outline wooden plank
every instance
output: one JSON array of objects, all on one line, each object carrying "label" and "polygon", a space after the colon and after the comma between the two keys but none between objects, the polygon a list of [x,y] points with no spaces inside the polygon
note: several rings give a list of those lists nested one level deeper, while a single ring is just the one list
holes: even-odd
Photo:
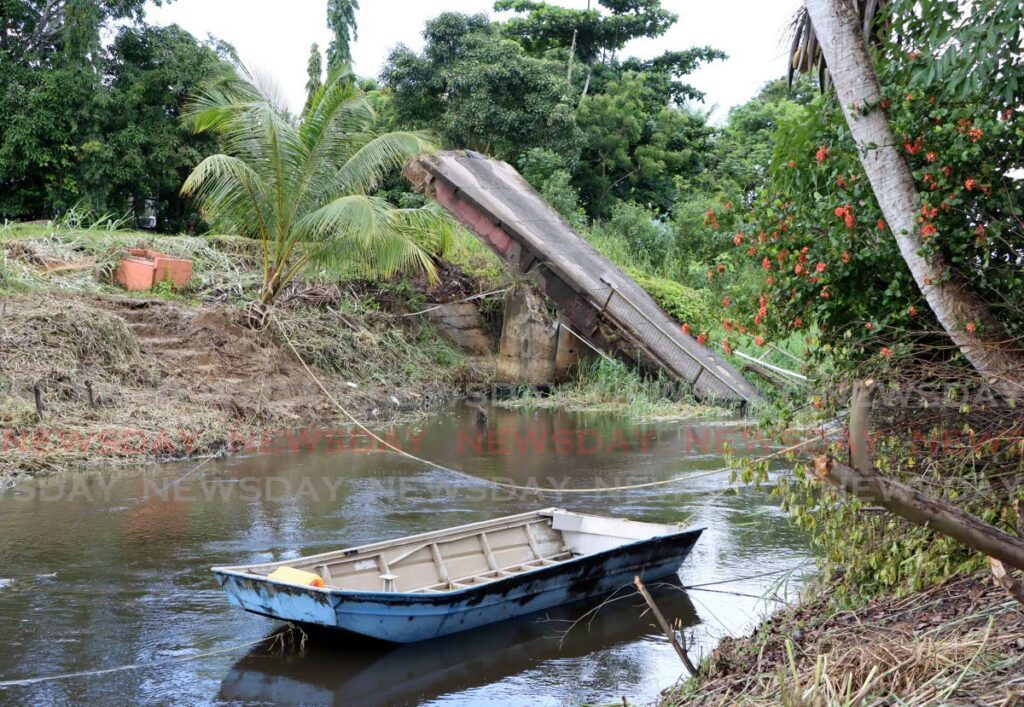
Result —
[{"label": "wooden plank", "polygon": [[486,532],[481,532],[479,536],[485,557],[486,557],[488,564],[492,570],[498,570],[499,568],[488,540]]},{"label": "wooden plank", "polygon": [[443,582],[448,583],[449,585],[453,584],[449,576],[444,560],[436,543],[431,543],[430,548],[434,563]]}]

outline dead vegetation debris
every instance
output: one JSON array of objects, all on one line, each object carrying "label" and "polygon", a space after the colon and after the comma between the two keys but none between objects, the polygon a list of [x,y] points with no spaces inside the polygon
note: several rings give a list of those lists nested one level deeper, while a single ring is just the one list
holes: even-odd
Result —
[{"label": "dead vegetation debris", "polygon": [[[200,307],[172,300],[65,294],[36,294],[9,297],[0,329],[0,477],[51,472],[83,464],[177,458],[222,452],[257,435],[313,425],[326,426],[344,422],[272,330],[254,331],[241,325],[236,307]],[[383,420],[417,411],[462,392],[460,386],[486,372],[464,364],[464,358],[445,343],[423,321],[398,326],[374,314],[295,305],[278,313],[308,363],[318,368],[332,393],[364,420]],[[40,390],[41,416],[33,397]]]},{"label": "dead vegetation debris", "polygon": [[667,691],[662,705],[881,705],[900,704],[923,705],[1018,705],[1024,703],[1024,608],[983,573],[976,573],[900,597],[886,596],[849,610],[834,608],[826,586],[818,599],[806,600],[764,622],[751,637],[738,639],[725,638],[701,667],[698,677]]}]

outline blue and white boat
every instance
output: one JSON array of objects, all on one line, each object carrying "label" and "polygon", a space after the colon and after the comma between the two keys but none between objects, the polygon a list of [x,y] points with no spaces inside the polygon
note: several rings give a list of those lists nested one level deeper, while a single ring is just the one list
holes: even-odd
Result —
[{"label": "blue and white boat", "polygon": [[645,581],[673,574],[689,553],[703,529],[684,530],[678,526],[596,516],[551,508],[277,563],[212,568],[231,603],[247,611],[285,621],[337,629],[388,642],[408,643],[442,636],[542,610],[618,589],[639,576]]}]

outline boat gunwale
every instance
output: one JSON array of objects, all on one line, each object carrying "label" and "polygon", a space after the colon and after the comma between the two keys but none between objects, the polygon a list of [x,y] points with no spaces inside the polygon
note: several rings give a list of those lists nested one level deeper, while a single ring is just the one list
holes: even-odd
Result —
[{"label": "boat gunwale", "polygon": [[516,581],[540,572],[552,570],[624,550],[638,545],[695,534],[694,544],[706,527],[684,529],[678,532],[641,539],[589,554],[580,555],[549,565],[545,565],[501,578],[483,584],[444,591],[424,592],[377,592],[326,587],[303,586],[272,579],[266,576],[243,572],[234,568],[222,567],[210,568],[215,574],[236,577],[262,583],[272,584],[290,589],[370,603],[388,604],[399,603],[438,603],[437,600],[489,590],[508,582]]}]

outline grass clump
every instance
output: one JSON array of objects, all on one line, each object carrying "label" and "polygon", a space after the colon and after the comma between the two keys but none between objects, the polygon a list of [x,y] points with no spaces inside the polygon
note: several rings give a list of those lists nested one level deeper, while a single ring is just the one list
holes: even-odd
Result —
[{"label": "grass clump", "polygon": [[520,407],[559,408],[582,412],[601,412],[619,414],[638,420],[664,420],[714,416],[724,414],[722,409],[698,404],[689,392],[676,383],[659,376],[646,376],[621,361],[600,358],[581,364],[574,380],[557,387],[550,395],[540,396],[529,391],[518,398],[496,402],[499,406],[511,408]]}]

